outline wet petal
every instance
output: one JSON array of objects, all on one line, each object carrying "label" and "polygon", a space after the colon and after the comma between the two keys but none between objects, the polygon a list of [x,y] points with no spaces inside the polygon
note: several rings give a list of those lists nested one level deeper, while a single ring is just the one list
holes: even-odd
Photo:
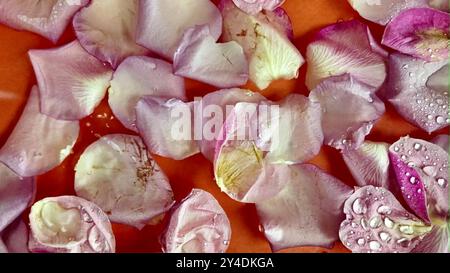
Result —
[{"label": "wet petal", "polygon": [[310,94],[311,101],[320,103],[322,108],[322,126],[325,138],[325,144],[329,145],[338,149],[358,149],[365,139],[365,136],[369,134],[374,124],[383,114],[385,110],[384,104],[375,96],[373,87],[367,85],[347,74],[341,76],[331,77],[327,79],[317,86]]},{"label": "wet petal", "polygon": [[137,120],[137,126],[142,137],[148,149],[151,153],[177,160],[181,160],[198,153],[199,149],[195,140],[194,142],[192,131],[192,110],[193,104],[189,104],[177,99],[166,99],[158,97],[151,97],[147,96],[142,98],[138,103],[136,108]]},{"label": "wet petal", "polygon": [[149,154],[142,140],[138,136],[124,135],[109,135],[100,139],[85,150],[75,168],[75,190],[78,196],[82,197],[96,204],[107,213],[111,221],[131,225],[141,229],[155,218],[168,211],[173,204],[173,194],[168,179],[157,164]]},{"label": "wet petal", "polygon": [[29,56],[34,68],[39,87],[41,102],[41,112],[54,118],[62,120],[78,120],[90,115],[99,104],[105,95],[112,75],[112,70],[104,65],[94,57],[88,54],[80,45],[77,40],[67,45],[59,48],[46,50],[33,50],[29,51]]},{"label": "wet petal", "polygon": [[243,11],[249,14],[254,15],[264,10],[272,11],[283,4],[285,0],[233,0],[233,3]]},{"label": "wet petal", "polygon": [[418,127],[430,133],[448,126],[450,119],[448,119],[449,111],[448,106],[448,79],[446,79],[439,85],[447,87],[447,89],[434,89],[427,85],[431,77],[442,70],[448,69],[448,61],[432,62],[428,62],[405,55],[395,53],[390,56],[389,67],[389,80],[388,80],[386,96],[403,118]]},{"label": "wet petal", "polygon": [[449,253],[449,230],[445,227],[441,227],[435,226],[431,232],[425,236],[421,242],[411,251],[414,253]]},{"label": "wet petal", "polygon": [[231,237],[231,225],[225,212],[215,198],[208,192],[198,189],[193,189],[191,193],[173,210],[170,221],[162,238],[163,251],[169,253],[222,253],[227,250]]},{"label": "wet petal", "polygon": [[248,79],[248,65],[242,47],[234,41],[220,44],[215,42],[215,39],[210,35],[208,26],[205,25],[192,28],[186,31],[180,44],[174,55],[174,70],[176,75],[197,80],[217,87],[224,88],[234,87],[244,85]]},{"label": "wet petal", "polygon": [[16,29],[34,32],[47,38],[55,43],[63,33],[70,22],[72,17],[79,9],[87,4],[90,0],[81,0],[77,1],[65,0],[53,0],[49,1],[29,0],[22,1],[12,0],[3,0],[0,9],[0,22]]},{"label": "wet petal", "polygon": [[291,167],[291,175],[287,184],[282,191],[274,197],[256,204],[258,215],[263,226],[265,234],[271,245],[273,251],[277,251],[284,248],[300,246],[314,246],[331,247],[339,239],[338,235],[339,225],[344,218],[342,210],[344,202],[351,194],[351,188],[332,176],[326,173],[314,165],[296,165]]},{"label": "wet petal", "polygon": [[172,69],[172,65],[164,61],[157,59],[142,56],[136,57],[128,57],[117,69],[114,74],[109,91],[109,105],[116,116],[126,128],[137,132],[135,108],[140,98],[147,95],[174,98],[185,99],[185,87],[183,78],[173,74]]},{"label": "wet petal", "polygon": [[429,61],[448,60],[449,56],[449,48],[448,50],[450,19],[448,13],[426,8],[414,8],[403,12],[388,24],[383,37],[382,44],[392,48],[402,53],[406,54]]},{"label": "wet petal", "polygon": [[339,233],[341,240],[347,248],[354,252],[363,253],[367,252],[380,253],[401,253],[410,252],[423,238],[427,233],[431,231],[432,227],[428,226],[419,219],[404,209],[391,192],[383,188],[370,186],[366,186],[356,190],[354,194],[345,202],[344,209],[346,216],[346,220],[342,222]]},{"label": "wet petal", "polygon": [[449,135],[439,135],[435,137],[431,142],[439,146],[445,150],[445,151],[449,152]]},{"label": "wet petal", "polygon": [[373,38],[368,27],[362,23],[356,20],[342,22],[329,26],[321,30],[316,36],[315,40],[307,47],[307,60],[308,66],[306,84],[310,90],[314,89],[320,82],[329,77],[348,73],[360,81],[377,89],[384,83],[386,76],[386,68],[384,58],[386,55]]},{"label": "wet petal", "polygon": [[19,175],[25,177],[29,177],[43,174],[61,164],[70,153],[78,137],[80,127],[78,122],[70,121],[60,121],[40,113],[39,108],[39,91],[37,87],[33,87],[22,115],[13,131],[4,145],[0,150],[0,161],[6,165]]},{"label": "wet petal", "polygon": [[119,0],[106,1],[100,0],[92,0],[90,5],[79,11],[74,18],[73,23],[76,35],[81,44],[88,52],[102,61],[108,63],[115,69],[126,57],[136,55],[145,55],[149,51],[143,47],[136,44],[136,30],[138,18],[138,0],[131,0],[127,1]]},{"label": "wet petal", "polygon": [[105,213],[98,207],[94,204],[83,199],[73,196],[62,196],[43,199],[33,205],[29,216],[31,231],[29,247],[32,252],[71,253],[115,253],[115,240],[110,221]]},{"label": "wet petal", "polygon": [[161,0],[141,0],[139,4],[139,20],[137,32],[137,42],[168,60],[172,60],[174,54],[186,30],[197,25],[208,25],[211,35],[215,41],[220,37],[222,30],[222,20],[220,12],[214,4],[209,0],[175,0],[171,1]]}]

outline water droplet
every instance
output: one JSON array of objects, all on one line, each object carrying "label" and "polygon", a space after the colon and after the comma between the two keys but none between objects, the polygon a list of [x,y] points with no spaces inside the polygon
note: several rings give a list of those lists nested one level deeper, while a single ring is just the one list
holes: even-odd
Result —
[{"label": "water droplet", "polygon": [[416,177],[412,176],[411,178],[410,176],[409,182],[412,184],[416,184],[417,182],[417,181]]},{"label": "water droplet", "polygon": [[408,159],[407,158],[407,156],[405,155],[401,155],[401,159],[404,160]]},{"label": "water droplet", "polygon": [[405,68],[405,70],[409,68],[408,64],[404,64],[402,67],[404,70]]},{"label": "water droplet", "polygon": [[357,228],[359,226],[354,222],[352,222],[351,225],[353,228]]},{"label": "water droplet", "polygon": [[391,211],[390,207],[383,205],[381,206],[377,209],[377,212],[380,214],[390,214],[391,212]]},{"label": "water droplet", "polygon": [[408,172],[407,172],[404,174],[408,177],[412,175]]},{"label": "water droplet", "polygon": [[430,120],[434,119],[433,118],[433,115],[427,115],[427,119]]},{"label": "water droplet", "polygon": [[365,243],[365,239],[363,238],[361,238],[357,240],[357,243],[359,246],[363,246]]},{"label": "water droplet", "polygon": [[415,163],[411,161],[412,162],[408,162],[407,165],[409,167],[415,167]]},{"label": "water droplet", "polygon": [[421,194],[423,192],[421,191],[423,190],[419,189],[417,191],[418,194]]},{"label": "water droplet", "polygon": [[385,226],[389,228],[393,228],[394,227],[394,223],[390,218],[386,217],[384,220],[384,222]]},{"label": "water droplet", "polygon": [[376,216],[372,218],[369,222],[369,226],[372,228],[378,228],[381,224],[381,218],[378,216]]},{"label": "water droplet", "polygon": [[413,228],[411,226],[407,225],[401,225],[399,228],[400,232],[401,232],[408,235],[412,235],[414,232]]},{"label": "water droplet", "polygon": [[442,178],[438,178],[437,181],[438,185],[443,188],[447,187],[448,184],[446,179]]},{"label": "water droplet", "polygon": [[229,240],[224,240],[223,243],[225,245],[229,245]]},{"label": "water droplet", "polygon": [[358,214],[362,214],[366,213],[367,209],[367,207],[365,203],[359,198],[358,198],[353,202],[352,206],[352,210],[353,208],[354,213]]},{"label": "water droplet", "polygon": [[394,149],[395,152],[399,152],[400,150],[401,149],[397,146],[395,146]]},{"label": "water droplet", "polygon": [[374,251],[376,251],[380,249],[381,248],[381,244],[377,241],[370,241],[369,244],[369,248]]},{"label": "water droplet", "polygon": [[388,234],[390,233],[385,232],[381,232],[380,231],[379,236],[381,240],[386,242],[387,241],[392,237]]},{"label": "water droplet", "polygon": [[444,124],[446,121],[444,117],[440,116],[436,117],[436,123],[440,124]]},{"label": "water droplet", "polygon": [[263,225],[260,224],[258,227],[259,232],[264,233],[265,230]]},{"label": "water droplet", "polygon": [[426,175],[427,173],[427,175],[432,177],[436,176],[437,172],[437,168],[434,166],[426,166],[421,170],[423,170]]},{"label": "water droplet", "polygon": [[363,217],[360,222],[363,229],[366,230],[368,229],[367,224],[367,222]]},{"label": "water droplet", "polygon": [[415,143],[414,146],[414,150],[419,151],[422,147],[423,146],[419,143]]}]

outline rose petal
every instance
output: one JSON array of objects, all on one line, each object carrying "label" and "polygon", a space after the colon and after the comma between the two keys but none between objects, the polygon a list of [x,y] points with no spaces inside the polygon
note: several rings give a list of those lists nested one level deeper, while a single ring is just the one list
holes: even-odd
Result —
[{"label": "rose petal", "polygon": [[286,0],[233,0],[233,3],[243,11],[249,14],[254,15],[262,11],[262,10],[266,10],[271,11],[282,5],[285,1]]},{"label": "rose petal", "polygon": [[77,1],[71,0],[57,0],[47,1],[25,0],[20,1],[14,0],[2,0],[0,7],[0,22],[18,30],[25,30],[33,32],[43,36],[55,43],[64,32],[72,17],[79,9],[87,4],[90,0],[81,0]]},{"label": "rose petal", "polygon": [[406,54],[429,61],[435,61],[444,60],[448,61],[449,55],[449,48],[448,50],[450,19],[448,13],[442,12],[437,10],[426,8],[415,8],[404,11],[387,25],[383,38],[382,44],[392,48],[402,53]]},{"label": "rose petal", "polygon": [[437,226],[436,225],[430,233],[426,235],[423,239],[411,252],[418,253],[449,253],[449,231],[447,227],[442,228]]},{"label": "rose petal", "polygon": [[[28,246],[28,232],[26,224],[20,219],[18,219],[10,225],[7,229],[0,234],[0,253],[29,253]],[[1,245],[3,243],[3,250]]]},{"label": "rose petal", "polygon": [[173,203],[173,194],[168,179],[148,152],[142,140],[138,136],[124,135],[109,135],[99,139],[85,150],[75,168],[75,190],[78,196],[82,197],[96,204],[107,213],[111,221],[131,225],[141,229],[153,219],[169,210]]},{"label": "rose petal", "polygon": [[177,160],[182,160],[200,152],[197,144],[192,135],[192,126],[185,127],[191,124],[192,120],[192,112],[193,104],[189,104],[177,99],[166,99],[158,97],[152,97],[148,96],[142,98],[138,103],[136,108],[137,120],[137,126],[142,137],[148,149],[151,153]]},{"label": "rose petal", "polygon": [[165,58],[171,60],[186,30],[197,25],[208,25],[211,35],[215,41],[220,37],[222,30],[222,19],[219,11],[215,5],[209,0],[174,0],[170,1],[162,0],[140,0],[139,7],[139,19],[137,33],[137,42],[142,45]]},{"label": "rose petal", "polygon": [[343,150],[348,149],[358,149],[364,141],[366,135],[368,135],[374,124],[383,114],[385,110],[385,106],[374,93],[374,88],[359,81],[347,73],[341,76],[331,77],[325,80],[316,87],[310,94],[310,101],[321,103],[322,111],[322,126],[325,138],[325,143],[330,146]]},{"label": "rose petal", "polygon": [[62,120],[78,120],[90,115],[99,104],[105,95],[112,75],[112,70],[106,67],[98,60],[87,53],[80,45],[77,40],[67,45],[59,48],[46,50],[33,50],[29,51],[29,56],[34,68],[39,87],[41,102],[41,112],[54,118]]},{"label": "rose petal", "polygon": [[17,123],[13,131],[4,145],[0,150],[0,161],[6,165],[19,175],[25,177],[29,177],[43,174],[59,165],[70,153],[78,137],[80,127],[78,122],[70,121],[60,121],[40,113],[39,108],[39,90],[35,85],[32,89],[27,103],[21,117]]},{"label": "rose petal", "polygon": [[336,178],[326,173],[314,165],[297,165],[291,166],[291,175],[287,184],[282,191],[274,197],[256,204],[257,211],[261,222],[264,228],[264,232],[271,245],[273,252],[286,248],[300,246],[311,246],[332,247],[333,243],[339,239],[338,235],[339,225],[344,218],[342,210],[344,202],[351,194],[352,190]]},{"label": "rose petal", "polygon": [[439,146],[445,150],[445,151],[449,152],[449,135],[439,135],[435,137],[431,142]]},{"label": "rose petal", "polygon": [[383,188],[370,186],[366,186],[356,190],[354,194],[345,202],[344,209],[346,216],[346,220],[342,222],[339,235],[345,246],[353,252],[396,253],[410,252],[423,238],[433,228],[424,223],[404,209],[391,192]]},{"label": "rose petal", "polygon": [[193,79],[221,88],[226,88],[244,85],[248,80],[248,65],[242,47],[234,41],[221,44],[216,43],[214,37],[211,36],[208,25],[203,25],[187,29],[177,50],[174,55],[174,68],[175,74],[181,76]]},{"label": "rose petal", "polygon": [[76,35],[81,44],[88,52],[102,61],[110,64],[115,69],[126,57],[136,55],[145,55],[149,51],[143,47],[136,44],[136,29],[138,21],[138,0],[130,0],[126,1],[120,0],[105,1],[101,0],[92,0],[90,5],[80,10],[74,17],[73,24]]},{"label": "rose petal", "polygon": [[175,208],[165,232],[162,237],[162,241],[163,251],[169,253],[222,253],[227,250],[231,237],[231,225],[225,212],[215,198],[208,192],[198,189],[193,189],[191,193]]},{"label": "rose petal", "polygon": [[387,85],[387,91],[385,95],[394,106],[401,116],[411,123],[424,130],[430,133],[448,126],[450,119],[447,118],[449,113],[448,106],[448,80],[440,85],[444,86],[447,85],[447,90],[434,89],[429,87],[427,83],[431,77],[440,71],[446,66],[448,66],[448,61],[434,62],[427,62],[404,55],[395,53],[390,56],[389,67],[389,79]]},{"label": "rose petal", "polygon": [[173,74],[172,69],[172,65],[164,61],[157,59],[142,56],[136,57],[128,57],[117,69],[114,74],[109,91],[109,105],[116,116],[126,128],[137,132],[135,108],[140,98],[147,95],[157,96],[171,98],[185,99],[185,90],[184,79]]},{"label": "rose petal", "polygon": [[42,199],[33,205],[29,216],[30,222],[31,232],[29,244],[29,248],[32,252],[77,253],[115,253],[115,240],[111,225],[106,214],[98,207],[94,204],[83,199],[73,196],[61,196]]},{"label": "rose petal", "polygon": [[362,23],[356,20],[340,22],[327,27],[321,30],[316,36],[315,40],[307,47],[307,59],[308,67],[306,79],[307,87],[311,90],[315,88],[320,82],[329,77],[348,73],[360,81],[377,89],[384,83],[386,76],[386,68],[384,58],[386,55],[373,38],[371,33],[368,27]]},{"label": "rose petal", "polygon": [[272,81],[280,79],[290,80],[298,77],[299,69],[304,64],[304,59],[296,47],[291,43],[286,35],[286,31],[282,31],[278,22],[273,23],[267,16],[252,16],[245,13],[240,10],[229,0],[223,0],[220,5],[224,21],[224,34],[222,38],[225,41],[236,41],[242,46],[249,62],[249,67],[250,79],[256,84],[259,89],[266,89]]}]

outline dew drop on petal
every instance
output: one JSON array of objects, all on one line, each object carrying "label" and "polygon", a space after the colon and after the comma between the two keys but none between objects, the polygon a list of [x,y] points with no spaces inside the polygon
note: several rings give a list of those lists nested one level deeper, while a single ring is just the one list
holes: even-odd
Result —
[{"label": "dew drop on petal", "polygon": [[353,208],[354,213],[358,214],[362,214],[366,213],[367,209],[367,207],[365,203],[359,198],[358,198],[353,202],[352,206],[352,210]]}]

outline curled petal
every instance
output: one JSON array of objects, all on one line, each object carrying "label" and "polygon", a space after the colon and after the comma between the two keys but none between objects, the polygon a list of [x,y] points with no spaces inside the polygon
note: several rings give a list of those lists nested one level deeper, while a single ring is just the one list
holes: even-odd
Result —
[{"label": "curled petal", "polygon": [[437,61],[444,60],[448,61],[449,55],[449,51],[448,47],[449,43],[449,35],[450,19],[448,13],[428,8],[415,8],[404,11],[387,25],[383,38],[382,43],[402,53],[406,54],[429,61]]},{"label": "curled petal", "polygon": [[368,27],[362,23],[356,20],[342,22],[329,26],[321,30],[316,36],[315,40],[307,47],[307,59],[308,67],[306,79],[307,87],[311,90],[315,88],[320,82],[329,77],[348,73],[360,81],[377,89],[384,83],[386,76],[386,68],[384,60],[386,54],[373,38],[371,33]]},{"label": "curled petal", "polygon": [[191,193],[174,209],[170,220],[165,232],[162,237],[162,241],[163,251],[169,253],[222,253],[227,250],[231,237],[231,225],[225,212],[215,198],[208,192],[198,189],[193,189]]},{"label": "curled petal", "polygon": [[435,226],[431,232],[425,236],[421,242],[411,251],[414,253],[449,253],[449,232],[448,228],[444,227]]},{"label": "curled petal", "polygon": [[166,99],[158,97],[151,97],[147,96],[142,98],[138,103],[136,108],[137,120],[137,126],[142,137],[148,149],[151,153],[177,160],[181,160],[198,153],[199,149],[197,144],[194,140],[192,134],[192,126],[188,126],[192,123],[192,108],[193,104],[189,104],[177,99]]},{"label": "curled petal", "polygon": [[325,144],[329,145],[338,149],[358,149],[364,141],[366,135],[368,135],[374,124],[383,114],[385,110],[384,104],[378,97],[374,95],[374,88],[359,81],[347,73],[341,76],[331,77],[325,80],[316,87],[310,94],[311,101],[320,103],[322,110],[322,126],[325,138]]},{"label": "curled petal", "polygon": [[94,57],[88,54],[80,45],[77,40],[67,45],[59,48],[46,50],[30,50],[29,55],[34,68],[39,87],[41,112],[54,118],[62,120],[78,120],[90,115],[99,104],[105,95],[112,75],[112,70],[104,65]]},{"label": "curled petal", "polygon": [[96,205],[81,198],[73,196],[61,196],[57,197],[46,198],[35,203],[32,207],[29,215],[31,231],[29,246],[30,252],[73,253],[115,253],[115,240],[110,221],[105,213]]},{"label": "curled petal", "polygon": [[136,30],[138,18],[138,0],[130,0],[126,1],[118,0],[107,1],[99,0],[91,0],[90,4],[79,11],[74,17],[73,24],[76,35],[81,44],[88,52],[102,61],[108,63],[115,69],[126,57],[136,55],[145,55],[149,51],[143,47],[136,44]]},{"label": "curled petal", "polygon": [[313,165],[304,164],[291,166],[291,175],[287,184],[280,193],[269,199],[256,204],[258,214],[261,222],[264,228],[264,232],[271,245],[273,252],[286,248],[300,246],[312,246],[331,247],[339,239],[338,235],[339,225],[344,218],[344,215],[342,211],[344,202],[351,194],[351,188],[332,176]]},{"label": "curled petal", "polygon": [[283,4],[285,0],[233,0],[233,3],[243,11],[249,14],[253,15],[257,14],[263,10],[267,10],[270,11],[275,10],[275,9]]},{"label": "curled petal", "polygon": [[109,91],[109,104],[114,114],[126,128],[137,132],[135,108],[141,97],[146,96],[157,96],[161,97],[185,99],[185,90],[184,79],[173,74],[172,69],[172,65],[164,61],[157,59],[141,56],[134,56],[126,59],[117,69],[114,74]]},{"label": "curled petal", "polygon": [[346,220],[342,222],[339,233],[341,240],[347,248],[354,252],[363,253],[367,252],[378,253],[401,253],[410,252],[422,240],[425,235],[431,231],[432,227],[427,225],[404,209],[391,192],[383,188],[369,186],[365,186],[356,190],[352,196],[345,201],[344,210],[346,216]]},{"label": "curled petal", "polygon": [[211,36],[208,25],[204,25],[188,29],[185,33],[181,42],[177,50],[174,55],[174,68],[175,74],[181,76],[193,79],[221,88],[226,88],[244,85],[248,79],[248,64],[241,46],[237,43],[233,41],[221,44],[216,43],[214,37]]},{"label": "curled petal", "polygon": [[[387,86],[387,91],[385,95],[394,106],[399,113],[409,122],[430,133],[448,126],[450,122],[448,118],[449,111],[448,106],[448,79],[440,77],[440,82],[433,76],[448,68],[448,61],[432,62],[428,62],[404,55],[395,53],[390,56],[389,65],[389,78]],[[436,86],[438,81],[441,88],[433,88],[430,86]],[[433,83],[435,84],[430,84],[430,78],[434,78]]]},{"label": "curled petal", "polygon": [[111,221],[131,225],[141,229],[147,224],[150,224],[152,220],[168,211],[173,204],[173,193],[167,178],[158,165],[149,154],[142,140],[138,136],[124,135],[109,135],[100,139],[87,148],[80,158],[75,168],[75,190],[78,196],[82,197],[96,204],[107,213]]},{"label": "curled petal", "polygon": [[[29,238],[27,226],[21,219],[17,219],[17,220],[7,227],[4,231],[0,233],[0,253],[29,253],[28,246],[28,236]],[[1,248],[3,243],[3,249]]]},{"label": "curled petal", "polygon": [[29,177],[43,174],[56,167],[70,154],[78,136],[80,128],[78,122],[57,120],[40,113],[39,104],[39,91],[37,87],[33,87],[22,115],[13,131],[4,145],[0,150],[0,161],[6,165],[19,175],[23,177]]},{"label": "curled petal", "polygon": [[431,142],[439,146],[445,150],[445,151],[449,152],[449,135],[439,135],[435,137]]},{"label": "curled petal", "polygon": [[77,1],[69,0],[54,0],[50,1],[28,0],[16,1],[18,0],[2,0],[0,7],[0,22],[19,30],[25,30],[33,32],[45,37],[55,43],[63,33],[70,22],[73,15],[82,7],[89,3],[89,0],[81,0]]},{"label": "curled petal", "polygon": [[220,12],[214,4],[209,0],[174,0],[170,1],[162,0],[140,0],[139,5],[139,19],[137,33],[137,42],[168,60],[172,60],[174,54],[186,30],[195,26],[202,25],[208,25],[211,35],[215,41],[219,38],[222,32],[222,20]]}]

